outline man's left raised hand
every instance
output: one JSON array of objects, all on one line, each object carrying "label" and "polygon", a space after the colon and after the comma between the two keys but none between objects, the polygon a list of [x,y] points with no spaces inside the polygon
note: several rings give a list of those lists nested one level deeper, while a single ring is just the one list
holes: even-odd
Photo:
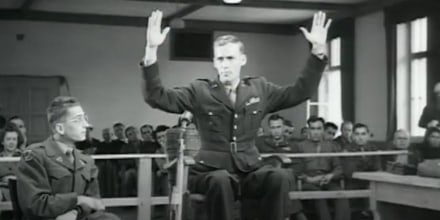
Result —
[{"label": "man's left raised hand", "polygon": [[314,14],[313,22],[310,33],[306,28],[300,26],[300,29],[303,33],[305,37],[312,45],[312,53],[318,56],[326,55],[327,51],[326,50],[327,34],[332,21],[331,19],[326,20],[326,15],[324,12],[320,11],[319,12]]}]

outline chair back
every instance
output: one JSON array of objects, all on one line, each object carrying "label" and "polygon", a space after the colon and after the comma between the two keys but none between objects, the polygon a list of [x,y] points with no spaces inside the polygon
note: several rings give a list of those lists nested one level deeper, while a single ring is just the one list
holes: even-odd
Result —
[{"label": "chair back", "polygon": [[22,220],[23,218],[23,213],[19,205],[18,199],[17,184],[17,180],[15,179],[9,179],[8,185],[9,187],[10,195],[13,209],[14,219],[17,220]]}]

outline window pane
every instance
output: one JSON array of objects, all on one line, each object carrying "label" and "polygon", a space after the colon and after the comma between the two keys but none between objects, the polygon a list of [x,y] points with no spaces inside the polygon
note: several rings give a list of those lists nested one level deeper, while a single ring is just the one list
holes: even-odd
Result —
[{"label": "window pane", "polygon": [[341,47],[341,42],[340,38],[336,38],[332,40],[331,39],[330,46],[330,66],[333,67],[340,66]]},{"label": "window pane", "polygon": [[396,107],[397,119],[397,129],[404,129],[410,132],[410,116],[409,112],[410,106],[409,100],[410,94],[410,87],[409,80],[410,82],[409,59],[409,47],[408,30],[409,24],[398,24],[397,27],[397,38],[396,45],[397,53],[396,84],[396,99],[397,103]]},{"label": "window pane", "polygon": [[417,19],[411,22],[411,53],[423,52],[427,51],[427,17],[423,18]]},{"label": "window pane", "polygon": [[417,136],[424,136],[424,129],[418,128],[418,122],[424,108],[427,102],[427,58],[421,58],[419,59],[414,59],[411,63],[411,104],[410,102],[411,108],[411,131],[412,135]]}]

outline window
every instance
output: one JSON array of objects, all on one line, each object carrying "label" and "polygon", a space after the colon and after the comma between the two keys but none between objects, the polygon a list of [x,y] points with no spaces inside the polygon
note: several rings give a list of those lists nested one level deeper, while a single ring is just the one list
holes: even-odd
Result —
[{"label": "window", "polygon": [[424,17],[404,23],[398,24],[396,32],[397,34],[396,57],[397,55],[396,70],[397,74],[396,79],[397,128],[402,128],[408,130],[414,136],[424,136],[424,129],[418,127],[418,122],[424,108],[427,103],[427,37],[428,18]]},{"label": "window", "polygon": [[338,124],[342,123],[342,108],[341,85],[341,68],[340,70],[341,62],[341,38],[335,38],[329,42],[329,64],[325,70],[318,89],[318,94],[310,99],[307,104],[307,118],[312,115],[316,115],[322,117],[327,121],[330,121]]}]

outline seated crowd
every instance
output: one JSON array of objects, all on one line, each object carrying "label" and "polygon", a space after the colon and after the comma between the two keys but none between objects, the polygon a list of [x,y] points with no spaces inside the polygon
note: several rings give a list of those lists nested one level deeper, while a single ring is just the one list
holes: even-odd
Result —
[{"label": "seated crowd", "polygon": [[[338,126],[334,123],[319,117],[313,116],[307,120],[307,126],[302,128],[299,137],[294,135],[295,128],[293,124],[278,114],[268,116],[267,126],[268,130],[267,135],[262,128],[255,144],[261,153],[320,153],[343,152],[361,152],[383,150],[410,150],[409,155],[403,155],[383,157],[373,156],[351,157],[322,157],[294,159],[292,163],[288,168],[301,184],[300,190],[320,190],[363,189],[368,188],[368,183],[352,178],[352,174],[357,171],[377,171],[386,169],[386,163],[396,163],[407,164],[415,166],[425,159],[440,158],[440,129],[436,126],[428,127],[423,143],[411,144],[410,135],[406,130],[396,130],[393,140],[388,143],[378,146],[370,140],[372,135],[369,127],[365,124],[346,121],[340,125],[340,135],[336,137]],[[166,125],[159,125],[155,128],[147,123],[139,128],[132,126],[127,127],[122,123],[115,123],[112,129],[106,127],[102,131],[102,140],[94,139],[91,134],[93,127],[88,127],[85,141],[75,143],[76,147],[85,154],[165,154],[165,134],[170,127]],[[137,195],[137,181],[138,163],[136,159],[125,159],[121,160],[96,160],[99,171],[99,181],[101,197],[128,197]],[[27,140],[25,123],[23,119],[15,115],[5,122],[1,129],[0,136],[0,157],[14,157],[21,156],[26,147],[31,144]],[[318,219],[332,219],[330,208],[333,207],[335,219],[350,219],[351,209],[359,209],[363,215],[368,216],[368,202],[359,200],[336,199],[331,206],[324,200],[311,201],[315,204],[309,207],[316,209]],[[168,195],[168,183],[167,172],[164,168],[165,159],[155,159],[153,166],[153,175],[154,195]],[[10,200],[7,183],[9,178],[13,178],[16,167],[14,162],[3,162],[0,167],[0,201]]]}]

